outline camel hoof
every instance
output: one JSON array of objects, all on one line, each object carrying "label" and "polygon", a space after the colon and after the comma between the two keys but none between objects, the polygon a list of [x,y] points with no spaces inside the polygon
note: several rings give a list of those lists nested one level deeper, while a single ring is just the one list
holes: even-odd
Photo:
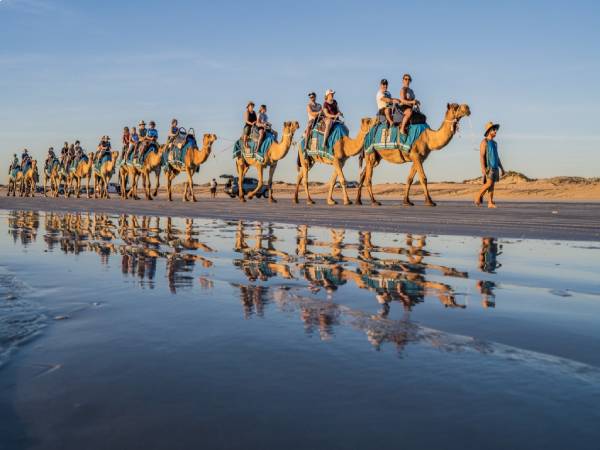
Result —
[{"label": "camel hoof", "polygon": [[349,200],[345,201],[344,200],[344,205],[346,206],[354,204],[353,203],[353,202]]},{"label": "camel hoof", "polygon": [[333,200],[328,200],[327,203],[329,205],[337,205],[337,201]]},{"label": "camel hoof", "polygon": [[414,206],[414,202],[413,204],[412,202],[408,200],[404,200],[403,205],[404,206],[412,206],[410,207]]},{"label": "camel hoof", "polygon": [[427,201],[426,203],[425,201],[425,206],[434,207],[438,205],[435,202],[431,201]]},{"label": "camel hoof", "polygon": [[371,203],[371,206],[381,206],[381,203],[377,201],[375,201]]},{"label": "camel hoof", "polygon": [[269,203],[277,203],[277,200],[272,197],[269,198]]},{"label": "camel hoof", "polygon": [[292,201],[294,204],[298,204],[299,203],[298,198],[293,198]]}]

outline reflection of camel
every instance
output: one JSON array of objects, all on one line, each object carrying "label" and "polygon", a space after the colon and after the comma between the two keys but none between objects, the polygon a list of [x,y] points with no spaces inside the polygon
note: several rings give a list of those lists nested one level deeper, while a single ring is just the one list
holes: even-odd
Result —
[{"label": "reflection of camel", "polygon": [[366,165],[360,176],[356,202],[361,205],[362,186],[365,185],[368,193],[373,204],[381,204],[375,200],[372,190],[372,177],[374,168],[383,160],[396,164],[412,162],[407,181],[404,198],[404,205],[413,205],[409,198],[410,189],[415,175],[419,174],[419,179],[424,191],[426,205],[435,206],[430,196],[427,185],[427,179],[423,167],[423,163],[432,151],[443,149],[449,143],[456,132],[459,120],[463,117],[471,115],[468,105],[448,104],[444,121],[438,130],[427,129],[415,140],[408,154],[396,149],[374,151],[365,156]]},{"label": "reflection of camel", "polygon": [[310,170],[316,162],[327,164],[333,166],[333,173],[329,183],[327,202],[330,206],[337,203],[332,196],[336,182],[339,178],[343,193],[343,200],[345,205],[351,204],[347,194],[346,181],[343,171],[343,167],[348,159],[360,153],[362,149],[366,135],[375,122],[374,118],[363,118],[361,121],[361,126],[356,138],[352,138],[345,136],[336,142],[333,148],[333,159],[317,156],[306,157],[303,151],[299,147],[297,164],[298,168],[298,173],[295,191],[293,199],[294,203],[298,203],[298,196],[300,183],[303,182],[306,195],[306,200],[308,204],[315,204],[310,196],[308,184],[308,174]]},{"label": "reflection of camel", "polygon": [[9,234],[13,237],[13,241],[16,242],[19,238],[22,245],[26,247],[37,239],[37,235],[40,222],[39,219],[39,213],[34,211],[10,211],[8,214],[8,228]]},{"label": "reflection of camel", "polygon": [[216,134],[204,134],[203,139],[203,144],[201,149],[198,148],[194,139],[194,145],[187,149],[183,163],[183,168],[177,164],[169,163],[165,169],[167,180],[168,199],[172,202],[172,189],[171,187],[173,179],[183,171],[187,174],[188,181],[185,185],[183,196],[183,201],[189,201],[191,196],[192,201],[197,202],[193,189],[193,174],[198,171],[201,165],[207,160],[211,153],[213,144],[217,139]]},{"label": "reflection of camel", "polygon": [[[245,225],[243,221],[239,221],[236,233],[235,247],[235,251],[242,254],[242,258],[234,260],[234,264],[240,268],[248,279],[253,282],[257,280],[265,281],[273,277],[278,276],[287,279],[293,278],[289,265],[276,262],[274,258],[279,258],[289,262],[290,256],[277,250],[273,246],[274,238],[272,225],[267,227],[267,236],[263,237],[263,228],[261,223],[256,226],[254,238],[250,238],[245,231]],[[247,240],[254,240],[255,245],[252,247],[248,247]],[[267,240],[267,246],[263,248],[263,240]]]},{"label": "reflection of camel", "polygon": [[238,176],[239,198],[241,201],[245,201],[243,189],[243,183],[244,177],[251,165],[256,168],[258,176],[258,184],[256,188],[248,194],[248,199],[252,199],[262,188],[264,183],[263,176],[263,172],[266,167],[269,167],[269,172],[267,184],[269,192],[269,202],[277,202],[273,197],[272,182],[274,173],[278,162],[286,156],[292,144],[293,136],[295,132],[299,127],[297,120],[283,123],[283,134],[281,142],[273,141],[265,152],[262,162],[250,156],[245,156],[243,148],[240,155],[236,159],[236,163]]}]

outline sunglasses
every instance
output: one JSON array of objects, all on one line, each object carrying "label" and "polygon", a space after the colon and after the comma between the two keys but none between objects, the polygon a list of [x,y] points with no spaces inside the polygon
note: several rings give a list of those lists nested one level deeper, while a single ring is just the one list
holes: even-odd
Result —
[{"label": "sunglasses", "polygon": [[402,80],[408,81],[412,81],[412,79],[407,77]]}]

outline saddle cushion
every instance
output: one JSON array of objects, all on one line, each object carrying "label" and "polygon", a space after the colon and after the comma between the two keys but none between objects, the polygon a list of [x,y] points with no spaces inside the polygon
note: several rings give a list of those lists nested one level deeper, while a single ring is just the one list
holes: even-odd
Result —
[{"label": "saddle cushion", "polygon": [[275,136],[271,131],[267,131],[261,144],[260,149],[256,150],[258,142],[258,134],[256,134],[256,139],[252,139],[252,131],[247,143],[247,147],[244,147],[242,138],[235,142],[233,150],[233,158],[235,159],[243,155],[244,157],[255,160],[262,163],[267,150],[275,140]]},{"label": "saddle cushion", "polygon": [[196,137],[192,134],[187,134],[185,135],[179,134],[175,140],[172,144],[169,151],[163,153],[163,165],[167,165],[168,163],[172,163],[182,165],[184,164],[185,159],[187,152],[190,148],[196,147]]},{"label": "saddle cushion", "polygon": [[398,125],[389,128],[384,124],[379,123],[372,127],[365,138],[364,147],[366,155],[378,150],[397,150],[408,153],[414,143],[422,133],[424,131],[430,127],[427,124],[409,125],[408,134],[400,134]]},{"label": "saddle cushion", "polygon": [[304,138],[301,139],[300,145],[305,156],[318,156],[332,160],[333,158],[333,148],[337,142],[345,136],[349,136],[349,129],[342,123],[338,122],[333,125],[328,138],[326,147],[324,144],[324,132],[319,130],[319,123],[310,133],[309,138],[307,143],[304,142]]}]

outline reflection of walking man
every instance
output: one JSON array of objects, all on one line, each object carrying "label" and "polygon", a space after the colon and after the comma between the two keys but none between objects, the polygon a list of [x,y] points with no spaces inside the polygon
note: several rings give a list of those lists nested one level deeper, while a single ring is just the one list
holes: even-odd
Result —
[{"label": "reflection of walking man", "polygon": [[484,138],[480,145],[480,160],[483,177],[484,186],[475,198],[475,205],[480,207],[484,194],[488,192],[488,208],[496,208],[494,201],[494,190],[495,184],[505,172],[498,155],[497,144],[494,139],[500,126],[489,121],[485,128]]},{"label": "reflection of walking man", "polygon": [[[479,258],[479,269],[483,272],[490,273],[494,273],[497,268],[501,267],[501,264],[497,260],[498,255],[502,254],[495,238],[486,237],[482,239],[482,243]],[[495,307],[495,291],[496,285],[493,281],[485,280],[477,280],[477,287],[482,297],[482,306],[485,308],[491,308]]]}]

